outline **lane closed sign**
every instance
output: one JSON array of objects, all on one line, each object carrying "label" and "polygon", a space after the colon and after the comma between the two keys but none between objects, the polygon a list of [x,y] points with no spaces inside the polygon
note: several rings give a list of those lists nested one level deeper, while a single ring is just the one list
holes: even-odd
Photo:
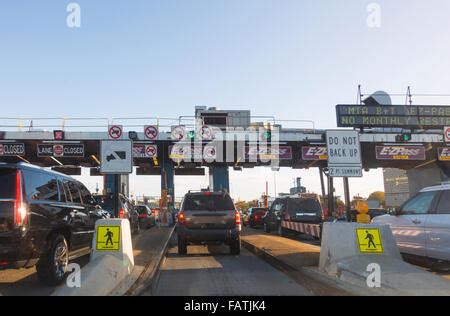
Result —
[{"label": "lane closed sign", "polygon": [[331,177],[362,177],[362,161],[360,144],[358,131],[344,130],[331,130],[326,132],[326,136],[328,156],[328,165]]}]

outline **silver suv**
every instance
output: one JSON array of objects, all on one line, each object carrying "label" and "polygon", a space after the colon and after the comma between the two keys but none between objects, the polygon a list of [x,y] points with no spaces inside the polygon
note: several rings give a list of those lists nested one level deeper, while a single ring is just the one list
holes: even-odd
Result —
[{"label": "silver suv", "polygon": [[440,185],[423,189],[416,195],[410,199],[398,210],[389,215],[380,216],[373,219],[373,223],[389,225],[396,239],[399,248],[402,253],[417,256],[446,261],[450,261],[450,185]]},{"label": "silver suv", "polygon": [[188,244],[224,243],[230,246],[230,253],[235,255],[240,254],[241,243],[240,239],[241,223],[241,218],[240,213],[236,211],[234,204],[229,194],[222,192],[206,192],[190,192],[185,195],[182,203],[181,210],[178,215],[177,235],[178,239],[178,254],[187,254],[187,248]]}]

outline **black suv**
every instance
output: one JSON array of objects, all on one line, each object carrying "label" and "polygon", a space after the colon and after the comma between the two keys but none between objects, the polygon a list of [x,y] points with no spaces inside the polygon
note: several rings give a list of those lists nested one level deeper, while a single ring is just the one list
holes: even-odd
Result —
[{"label": "black suv", "polygon": [[323,210],[320,202],[318,198],[315,194],[301,194],[298,196],[289,196],[277,198],[272,204],[269,210],[263,218],[264,226],[264,231],[269,232],[276,229],[280,234],[282,230],[281,221],[287,221],[314,224],[321,224],[322,222]]},{"label": "black suv", "polygon": [[241,246],[240,236],[241,224],[240,213],[236,211],[231,197],[226,192],[211,192],[190,192],[186,194],[183,200],[181,210],[178,214],[177,237],[178,235],[178,254],[187,254],[187,244],[200,244],[221,242],[229,245],[231,254],[239,254]]},{"label": "black suv", "polygon": [[0,163],[0,269],[31,267],[36,265],[38,277],[45,283],[49,285],[56,285],[63,281],[69,261],[90,253],[96,220],[107,217],[106,213],[100,208],[84,185],[70,177],[56,172],[26,164],[10,164]]}]

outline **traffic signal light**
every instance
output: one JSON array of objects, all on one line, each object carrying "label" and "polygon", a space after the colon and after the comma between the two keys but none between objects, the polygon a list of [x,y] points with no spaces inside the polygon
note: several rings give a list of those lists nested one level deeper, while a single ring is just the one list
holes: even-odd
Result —
[{"label": "traffic signal light", "polygon": [[412,134],[410,133],[401,133],[403,134],[396,135],[396,142],[408,142],[412,140]]},{"label": "traffic signal light", "polygon": [[267,141],[271,141],[272,135],[271,136],[271,131],[270,129],[266,129],[263,134],[263,140]]},{"label": "traffic signal light", "polygon": [[195,131],[192,130],[188,132],[188,136],[187,134],[189,140],[193,141],[195,138]]}]

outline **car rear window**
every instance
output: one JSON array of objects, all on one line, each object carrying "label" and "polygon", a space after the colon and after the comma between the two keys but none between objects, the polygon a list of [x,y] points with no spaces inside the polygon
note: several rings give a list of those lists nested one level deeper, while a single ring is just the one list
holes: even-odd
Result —
[{"label": "car rear window", "polygon": [[321,206],[319,202],[317,200],[313,199],[290,199],[289,202],[289,211],[292,213],[300,212],[307,213],[315,213],[319,211],[321,211]]},{"label": "car rear window", "polygon": [[15,198],[15,180],[16,170],[14,169],[0,169],[0,199],[11,199]]},{"label": "car rear window", "polygon": [[148,214],[148,210],[147,207],[143,206],[136,206],[136,208],[139,214]]},{"label": "car rear window", "polygon": [[229,195],[220,195],[214,194],[208,195],[204,194],[198,195],[187,195],[183,203],[183,210],[192,211],[217,211],[234,210],[234,205]]}]

